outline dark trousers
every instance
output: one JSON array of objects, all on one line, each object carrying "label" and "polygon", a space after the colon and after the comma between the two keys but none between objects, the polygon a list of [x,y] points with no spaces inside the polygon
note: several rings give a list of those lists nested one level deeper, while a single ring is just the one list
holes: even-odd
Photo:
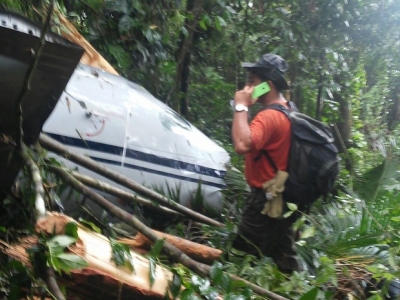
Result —
[{"label": "dark trousers", "polygon": [[296,257],[296,253],[294,247],[295,235],[293,231],[292,226],[301,213],[295,211],[290,217],[277,219],[261,214],[261,211],[266,201],[265,194],[261,189],[252,189],[252,191],[246,200],[241,222],[238,228],[238,233],[233,242],[232,247],[250,254],[260,257],[264,255],[272,258],[282,272],[291,273],[294,271],[299,271],[299,266]]}]

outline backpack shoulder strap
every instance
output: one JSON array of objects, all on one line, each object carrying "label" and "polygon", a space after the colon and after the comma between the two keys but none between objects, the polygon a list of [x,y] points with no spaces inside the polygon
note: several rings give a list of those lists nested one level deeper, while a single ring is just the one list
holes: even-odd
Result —
[{"label": "backpack shoulder strap", "polygon": [[254,161],[258,161],[261,157],[263,155],[267,158],[272,167],[273,167],[276,173],[278,171],[278,169],[275,163],[270,156],[266,150],[260,150],[260,152],[254,159]]},{"label": "backpack shoulder strap", "polygon": [[276,103],[268,105],[262,108],[261,111],[268,109],[273,109],[279,111],[283,113],[288,117],[290,112],[298,112],[298,110],[296,106],[292,101],[287,101],[288,107],[285,106],[281,104]]}]

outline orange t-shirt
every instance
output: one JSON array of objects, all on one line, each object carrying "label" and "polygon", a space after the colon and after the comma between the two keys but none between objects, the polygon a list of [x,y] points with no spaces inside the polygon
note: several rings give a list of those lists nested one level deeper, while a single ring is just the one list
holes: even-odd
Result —
[{"label": "orange t-shirt", "polygon": [[271,179],[275,176],[275,170],[264,153],[261,156],[257,161],[255,158],[260,155],[260,150],[266,150],[276,165],[279,170],[286,171],[290,147],[291,135],[291,124],[285,114],[273,109],[267,109],[258,113],[252,121],[250,125],[251,135],[251,149],[245,156],[245,176],[248,184],[252,187],[261,188],[263,183]]}]

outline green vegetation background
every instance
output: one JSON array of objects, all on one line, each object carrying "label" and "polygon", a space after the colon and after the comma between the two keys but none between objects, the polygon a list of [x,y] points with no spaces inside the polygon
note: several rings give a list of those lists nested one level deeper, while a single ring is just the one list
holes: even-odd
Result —
[{"label": "green vegetation background", "polygon": [[[342,168],[335,197],[326,203],[318,202],[310,213],[299,221],[301,237],[296,246],[307,271],[287,277],[280,273],[269,259],[258,261],[251,256],[219,262],[214,268],[231,272],[290,299],[345,299],[350,294],[357,299],[384,299],[385,287],[375,293],[365,294],[365,284],[375,278],[392,280],[400,277],[400,192],[399,152],[400,90],[400,55],[398,50],[400,37],[400,2],[387,0],[331,0],[237,1],[211,0],[207,1],[97,0],[76,1],[58,0],[56,6],[123,76],[142,85],[160,100],[168,104],[229,152],[233,169],[243,170],[243,159],[234,153],[230,136],[232,114],[228,103],[236,90],[242,88],[247,76],[240,66],[240,61],[254,61],[263,53],[271,52],[283,56],[291,67],[287,75],[292,89],[285,96],[295,102],[302,112],[334,125],[342,160]],[[235,228],[246,188],[242,174],[232,170],[227,178],[226,207],[223,217],[227,229],[218,232],[206,226],[188,229],[187,224],[170,225],[169,232],[224,249],[227,238]],[[223,293],[226,299],[259,299],[247,289],[225,278],[215,270],[212,286],[208,279],[198,277],[179,265],[173,267],[186,289],[181,299],[213,299],[216,293]],[[40,23],[44,22],[48,0],[0,0],[0,7],[17,11]],[[29,273],[26,269],[4,263],[0,280],[1,289],[10,291],[10,274]],[[63,30],[54,18],[52,26],[53,32]],[[6,233],[12,229],[0,223],[1,230]]]}]

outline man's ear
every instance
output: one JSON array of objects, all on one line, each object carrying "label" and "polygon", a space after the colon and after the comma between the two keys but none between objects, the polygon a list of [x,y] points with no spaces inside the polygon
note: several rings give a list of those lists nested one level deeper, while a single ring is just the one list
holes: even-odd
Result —
[{"label": "man's ear", "polygon": [[271,91],[272,89],[276,90],[276,88],[274,84],[271,80],[268,80],[267,82],[270,87]]}]

